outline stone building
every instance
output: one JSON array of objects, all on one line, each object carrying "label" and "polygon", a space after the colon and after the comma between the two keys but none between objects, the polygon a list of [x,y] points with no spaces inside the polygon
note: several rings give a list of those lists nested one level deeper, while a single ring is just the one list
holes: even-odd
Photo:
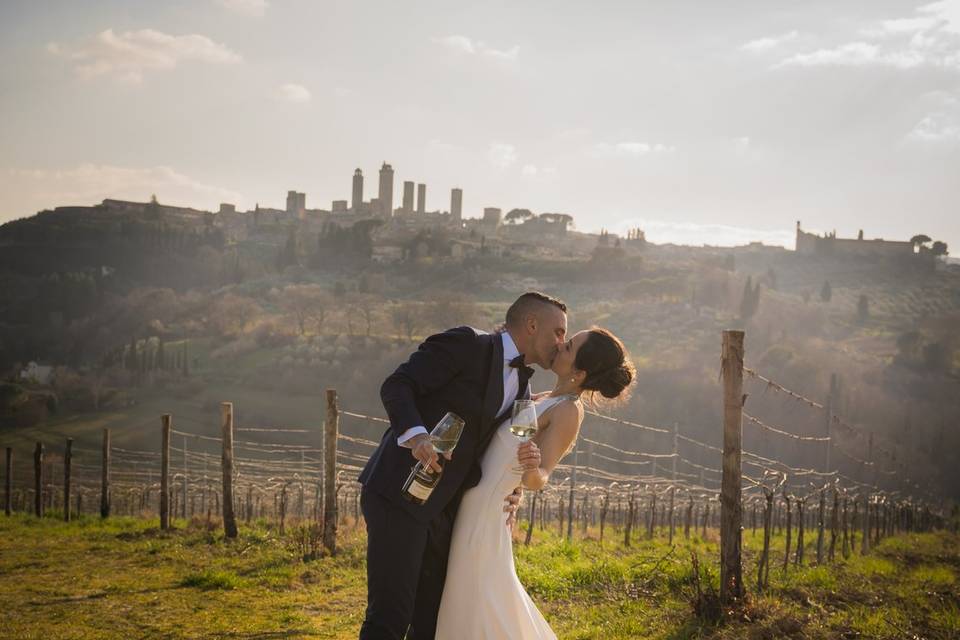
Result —
[{"label": "stone building", "polygon": [[352,181],[352,190],[351,209],[358,214],[363,203],[363,176],[361,168],[357,168],[354,173]]},{"label": "stone building", "polygon": [[393,215],[393,182],[394,172],[390,164],[383,162],[379,175],[379,189],[378,198],[380,205],[382,217],[388,218]]},{"label": "stone building", "polygon": [[909,257],[927,251],[915,246],[911,241],[892,241],[881,239],[864,239],[862,230],[856,239],[850,238],[838,238],[835,231],[822,236],[802,231],[801,222],[797,220],[795,249],[798,254],[805,255],[832,256],[854,256],[865,257],[869,256],[895,258]]},{"label": "stone building", "polygon": [[452,221],[456,223],[460,223],[462,219],[462,189],[458,188],[453,188],[451,191],[451,205],[450,212]]}]

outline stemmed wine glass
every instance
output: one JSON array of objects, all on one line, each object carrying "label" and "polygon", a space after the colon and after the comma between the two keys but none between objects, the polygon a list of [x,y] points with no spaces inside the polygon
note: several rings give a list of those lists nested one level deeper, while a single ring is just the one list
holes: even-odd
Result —
[{"label": "stemmed wine glass", "polygon": [[[533,400],[525,399],[519,399],[514,402],[510,428],[510,432],[517,437],[522,442],[528,441],[536,432],[538,427],[537,422],[537,416],[535,404]],[[513,471],[523,472],[525,468],[521,467],[513,467]]]},{"label": "stemmed wine glass", "polygon": [[452,451],[457,444],[465,423],[461,417],[452,412],[447,412],[441,420],[430,433],[430,440],[436,452],[441,455]]}]

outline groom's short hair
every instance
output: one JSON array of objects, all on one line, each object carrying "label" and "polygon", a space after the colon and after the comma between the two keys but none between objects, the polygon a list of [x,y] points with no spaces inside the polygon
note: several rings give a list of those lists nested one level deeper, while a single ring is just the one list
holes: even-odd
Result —
[{"label": "groom's short hair", "polygon": [[508,308],[505,319],[506,326],[514,326],[523,321],[523,318],[529,313],[535,312],[537,308],[543,305],[551,305],[560,309],[563,313],[567,313],[567,307],[565,303],[555,298],[540,292],[534,291],[523,294]]}]

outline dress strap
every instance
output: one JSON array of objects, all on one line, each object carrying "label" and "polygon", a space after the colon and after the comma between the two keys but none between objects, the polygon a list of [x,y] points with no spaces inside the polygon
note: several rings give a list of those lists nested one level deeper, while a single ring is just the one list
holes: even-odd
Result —
[{"label": "dress strap", "polygon": [[579,397],[574,394],[565,394],[558,396],[548,396],[542,400],[537,408],[538,415],[543,415],[562,401],[567,400],[577,401]]}]

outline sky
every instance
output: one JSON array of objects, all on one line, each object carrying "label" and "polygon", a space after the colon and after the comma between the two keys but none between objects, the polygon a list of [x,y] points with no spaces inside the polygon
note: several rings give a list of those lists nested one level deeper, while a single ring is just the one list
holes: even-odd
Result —
[{"label": "sky", "polygon": [[108,1],[3,0],[0,4],[0,222],[63,205],[89,205],[111,197],[214,209],[222,202],[283,208],[287,190],[305,191],[308,208],[329,208],[333,199],[349,199],[353,170],[364,170],[366,199],[375,196],[379,165],[386,160],[395,168],[395,203],[399,203],[404,179],[427,184],[427,210],[448,210],[451,187],[463,188],[464,216],[479,217],[486,206],[570,213],[580,231],[644,229],[652,242],[734,245],[756,240],[792,247],[796,220],[809,230],[901,240],[922,232],[960,251],[960,0],[829,2],[570,1],[564,0],[361,2],[262,0]]}]

